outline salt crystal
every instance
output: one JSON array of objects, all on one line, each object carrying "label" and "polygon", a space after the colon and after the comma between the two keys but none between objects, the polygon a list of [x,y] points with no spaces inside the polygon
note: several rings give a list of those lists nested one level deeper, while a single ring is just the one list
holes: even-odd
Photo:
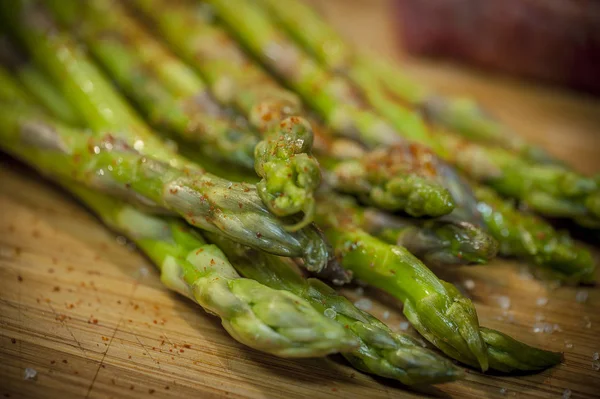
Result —
[{"label": "salt crystal", "polygon": [[387,320],[389,318],[390,314],[390,312],[386,310],[385,312],[384,310],[383,316],[382,316],[384,320]]},{"label": "salt crystal", "polygon": [[118,244],[123,246],[126,245],[127,241],[127,239],[123,236],[117,236],[116,239],[116,241]]},{"label": "salt crystal", "polygon": [[358,296],[363,296],[364,294],[364,288],[362,287],[357,287],[355,290],[355,294]]},{"label": "salt crystal", "polygon": [[599,360],[600,360],[600,354],[597,352],[595,352],[592,356],[592,360],[596,361]]},{"label": "salt crystal", "polygon": [[600,361],[596,360],[592,362],[592,369],[595,371],[600,371]]},{"label": "salt crystal", "polygon": [[500,390],[500,394],[504,396],[505,394],[506,396],[507,389],[505,388],[501,388]]},{"label": "salt crystal", "polygon": [[590,329],[592,325],[591,321],[588,316],[584,316],[583,318],[584,322],[584,327],[588,329]]},{"label": "salt crystal", "polygon": [[144,277],[148,276],[149,272],[148,268],[144,266],[142,266],[138,269],[140,276]]},{"label": "salt crystal", "polygon": [[501,309],[507,310],[510,309],[511,303],[511,301],[509,297],[505,296],[499,296],[497,299],[497,301]]},{"label": "salt crystal", "polygon": [[573,343],[566,341],[565,340],[565,345],[564,343],[565,348],[570,349],[572,349],[574,347]]},{"label": "salt crystal", "polygon": [[533,327],[533,332],[536,333],[542,333],[551,334],[555,331],[562,331],[559,325],[558,324],[554,324],[542,322],[536,322]]},{"label": "salt crystal", "polygon": [[354,304],[356,307],[364,311],[368,311],[372,309],[372,302],[370,299],[366,298],[362,298],[357,301]]},{"label": "salt crystal", "polygon": [[567,388],[563,391],[563,393],[562,398],[565,399],[569,399],[571,396],[571,390]]},{"label": "salt crystal", "polygon": [[533,325],[533,329],[532,329],[534,333],[538,333],[543,332],[544,327],[545,323],[538,322]]},{"label": "salt crystal", "polygon": [[583,303],[587,302],[588,296],[588,292],[584,290],[581,290],[576,293],[576,301],[579,303]]},{"label": "salt crystal", "polygon": [[35,369],[29,368],[25,368],[24,373],[24,379],[27,380],[35,380],[37,376],[37,372]]},{"label": "salt crystal", "polygon": [[403,331],[404,331],[408,330],[409,326],[409,323],[407,322],[401,322],[399,325],[399,329]]},{"label": "salt crystal", "polygon": [[463,284],[464,284],[464,287],[468,290],[473,290],[475,287],[475,282],[473,280],[469,279],[467,280],[465,280]]},{"label": "salt crystal", "polygon": [[337,317],[337,312],[332,308],[328,308],[324,311],[324,315],[329,318],[331,319],[335,319],[336,315]]},{"label": "salt crystal", "polygon": [[523,280],[529,280],[533,279],[533,276],[528,267],[522,267],[519,271],[519,277]]},{"label": "salt crystal", "polygon": [[548,298],[545,297],[541,297],[536,299],[536,305],[541,307],[545,306],[548,302]]}]

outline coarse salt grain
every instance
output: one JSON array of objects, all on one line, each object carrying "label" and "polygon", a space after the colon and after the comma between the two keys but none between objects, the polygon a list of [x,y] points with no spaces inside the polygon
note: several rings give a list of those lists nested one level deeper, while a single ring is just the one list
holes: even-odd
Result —
[{"label": "coarse salt grain", "polygon": [[35,369],[29,368],[25,368],[24,373],[24,379],[27,380],[32,380],[36,379],[37,375],[37,371]]},{"label": "coarse salt grain", "polygon": [[536,299],[536,305],[541,307],[545,306],[548,302],[548,298],[545,297],[541,297]]},{"label": "coarse salt grain", "polygon": [[551,334],[556,331],[561,332],[562,330],[558,324],[554,324],[542,322],[538,322],[534,324],[533,328],[533,332],[536,333],[542,333]]},{"label": "coarse salt grain", "polygon": [[564,345],[566,349],[572,349],[574,347],[573,343],[567,341],[566,340]]},{"label": "coarse salt grain", "polygon": [[364,288],[362,287],[357,287],[355,290],[355,294],[358,296],[363,296],[364,294]]},{"label": "coarse salt grain", "polygon": [[364,311],[368,311],[372,309],[372,302],[370,299],[366,298],[362,298],[357,301],[354,304],[356,307]]},{"label": "coarse salt grain", "polygon": [[579,303],[583,303],[587,302],[588,296],[588,292],[584,290],[581,290],[576,293],[576,301]]},{"label": "coarse salt grain", "polygon": [[473,280],[469,279],[467,280],[465,280],[463,284],[464,284],[464,287],[468,290],[473,290],[475,287],[475,282]]},{"label": "coarse salt grain", "polygon": [[383,312],[382,318],[385,320],[389,319],[390,313],[390,312],[386,310],[386,311]]},{"label": "coarse salt grain", "polygon": [[565,399],[569,399],[571,396],[571,390],[567,388],[563,391],[563,393],[562,398]]},{"label": "coarse salt grain", "polygon": [[399,324],[399,329],[403,331],[404,331],[408,330],[409,326],[409,323],[407,322],[402,322],[400,323]]},{"label": "coarse salt grain", "polygon": [[497,298],[497,302],[501,309],[506,310],[510,309],[511,303],[511,301],[509,297],[505,296],[500,296]]},{"label": "coarse salt grain", "polygon": [[141,277],[145,277],[148,276],[149,272],[148,268],[144,266],[141,266],[138,270],[139,273]]}]

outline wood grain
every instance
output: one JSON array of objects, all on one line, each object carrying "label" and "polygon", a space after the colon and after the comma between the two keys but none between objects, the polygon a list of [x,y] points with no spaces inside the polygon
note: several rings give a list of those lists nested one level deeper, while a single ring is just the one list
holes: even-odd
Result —
[{"label": "wood grain", "polygon": [[[7,397],[208,397],[280,398],[323,397],[376,398],[403,397],[559,397],[569,388],[573,398],[600,396],[600,373],[592,368],[592,354],[600,351],[600,289],[557,287],[531,278],[520,263],[498,260],[487,266],[438,272],[464,289],[465,281],[472,281],[475,287],[465,291],[475,301],[482,325],[496,328],[530,344],[565,353],[565,364],[539,374],[511,377],[470,372],[466,380],[428,388],[408,390],[397,383],[361,374],[348,367],[341,358],[298,360],[279,359],[245,348],[227,336],[216,320],[191,303],[163,289],[153,265],[110,232],[66,194],[14,160],[0,157],[0,395]],[[448,65],[435,66],[425,61],[401,59],[409,72],[442,91],[476,96],[511,126],[584,172],[600,173],[600,101],[567,93],[477,74]],[[387,1],[332,0],[316,4],[342,32],[360,44],[397,57]],[[380,293],[367,291],[374,303],[372,312],[398,331],[403,321],[399,305]],[[553,326],[553,333],[534,333],[535,323]],[[24,380],[25,367],[36,369],[36,380]],[[589,295],[583,304],[575,299],[583,293]],[[356,298],[355,289],[346,289],[348,296]],[[510,309],[500,307],[509,297]]]}]

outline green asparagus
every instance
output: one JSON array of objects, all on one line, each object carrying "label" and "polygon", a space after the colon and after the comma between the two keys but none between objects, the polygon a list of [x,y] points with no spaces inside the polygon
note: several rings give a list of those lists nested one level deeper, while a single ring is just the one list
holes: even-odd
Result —
[{"label": "green asparagus", "polygon": [[319,312],[335,320],[353,334],[360,341],[360,346],[351,352],[343,353],[344,357],[357,369],[384,377],[396,379],[407,385],[418,384],[430,384],[453,380],[463,377],[463,372],[448,360],[426,349],[408,335],[394,333],[384,324],[369,314],[358,309],[345,298],[317,279],[305,279],[299,275],[292,265],[284,259],[245,247],[216,235],[208,234],[207,238],[222,249],[235,267],[243,276],[253,279],[274,289],[290,291],[306,300]]},{"label": "green asparagus", "polygon": [[[259,101],[267,95],[271,98],[289,98],[290,92],[284,89],[249,58],[228,34],[221,27],[214,25],[201,9],[190,2],[182,1],[174,4],[163,0],[138,0],[134,2],[145,16],[155,23],[157,28],[179,55],[203,74],[211,86],[213,93],[222,103],[236,106],[258,127],[267,122],[280,119],[281,109],[286,107],[300,114],[304,113],[299,106],[286,105],[266,107]],[[380,183],[362,185],[360,191],[375,191],[374,196],[367,192],[367,197],[379,200],[388,207],[392,206],[399,210],[413,211],[412,206],[420,206],[419,214],[425,211],[423,202],[410,194],[427,190],[429,195],[435,196],[428,204],[442,205],[440,208],[428,207],[429,216],[435,216],[449,212],[449,196],[436,184],[415,176],[400,176],[388,187]],[[324,98],[328,105],[324,105],[322,109],[331,109],[328,127],[351,131],[351,127],[347,128],[331,121],[342,118],[346,108],[334,111],[339,103],[316,90],[310,97],[321,104],[320,98]],[[254,110],[258,105],[265,109],[277,109],[256,119]],[[382,121],[369,124],[368,130],[377,131],[382,125]],[[403,142],[399,137],[395,137],[391,142]],[[357,110],[351,115],[361,115],[363,111]],[[338,183],[349,188],[346,180]],[[284,146],[271,146],[281,151]],[[372,115],[364,121],[374,119]],[[267,154],[272,149],[264,149]],[[183,30],[182,25],[190,28]],[[301,104],[296,97],[295,103]],[[314,129],[316,123],[311,123]],[[355,192],[358,187],[352,187]]]},{"label": "green asparagus", "polygon": [[[228,1],[212,0],[207,2],[214,7],[215,12],[228,26],[243,44],[273,72],[300,95],[327,123],[334,132],[345,137],[356,138],[373,147],[398,143],[403,140],[389,123],[370,110],[358,91],[343,78],[328,73],[277,30],[264,13],[254,5],[247,1]],[[416,130],[412,129],[407,132],[412,133]],[[412,121],[406,121],[410,125]]]},{"label": "green asparagus", "polygon": [[128,15],[123,5],[116,1],[88,1],[55,0],[46,2],[60,22],[84,41],[90,50],[127,96],[131,98],[143,111],[145,117],[157,129],[171,132],[199,145],[200,150],[210,146],[210,156],[247,167],[253,167],[253,151],[258,139],[242,126],[237,127],[232,124],[224,110],[215,103],[202,80],[155,39],[133,18]]},{"label": "green asparagus", "polygon": [[346,329],[319,313],[304,299],[288,291],[270,288],[251,279],[241,278],[228,259],[219,248],[206,242],[201,235],[179,220],[148,215],[122,202],[69,182],[61,181],[62,185],[72,192],[98,215],[107,226],[131,239],[151,260],[161,270],[161,280],[166,287],[196,302],[208,312],[221,318],[222,325],[232,337],[241,343],[255,349],[283,357],[318,357],[337,352],[353,351],[360,343]]},{"label": "green asparagus", "polygon": [[573,241],[566,232],[558,232],[548,223],[542,219],[532,214],[520,211],[510,202],[499,197],[493,190],[483,187],[476,187],[476,195],[479,201],[478,208],[483,216],[489,233],[496,238],[500,244],[499,250],[501,255],[518,257],[529,261],[536,265],[553,272],[554,276],[570,282],[576,282],[589,283],[594,281],[595,264],[590,252]]},{"label": "green asparagus", "polygon": [[[128,148],[130,164],[123,167],[139,181],[145,177],[134,174],[137,169],[149,170],[156,166],[164,170],[166,179],[184,174],[187,187],[174,188],[175,194],[165,190],[160,200],[161,206],[176,207],[189,222],[204,225],[254,246],[286,256],[304,257],[307,268],[316,271],[323,270],[329,261],[328,247],[313,225],[294,232],[286,232],[286,226],[298,222],[297,218],[278,220],[263,206],[254,186],[235,184],[203,172],[199,167],[180,156],[153,135],[147,127],[119,96],[96,68],[75,46],[68,36],[54,26],[46,13],[38,7],[16,10],[10,8],[25,4],[16,2],[2,3],[4,14],[17,16],[14,29],[30,51],[39,65],[43,66],[60,86],[62,93],[76,106],[87,122],[100,136],[96,144],[103,158],[117,157],[112,150],[103,148],[112,145],[110,141],[115,139]],[[154,171],[153,177],[156,189],[160,187],[159,171]],[[130,184],[124,176],[120,176],[121,192]],[[149,161],[141,166],[135,159]],[[290,248],[285,248],[286,242],[290,244]]]},{"label": "green asparagus", "polygon": [[[210,154],[219,154],[222,159],[244,166],[253,165],[256,158],[256,171],[263,179],[258,185],[260,196],[272,212],[279,216],[285,216],[304,211],[305,218],[298,224],[289,228],[296,230],[310,223],[314,205],[312,193],[318,185],[320,177],[318,166],[310,154],[312,140],[310,127],[293,118],[284,120],[272,128],[257,148],[258,139],[247,126],[237,126],[230,121],[231,117],[217,105],[207,92],[207,87],[193,71],[174,56],[130,16],[117,1],[96,1],[86,2],[57,0],[52,2],[53,10],[66,25],[80,34],[100,61],[117,81],[125,92],[143,108],[146,116],[158,127],[196,141]],[[257,157],[252,156],[256,146]]]},{"label": "green asparagus", "polygon": [[164,163],[142,155],[111,134],[90,136],[68,127],[27,107],[5,103],[0,110],[2,148],[35,166],[44,173],[75,180],[90,187],[155,207],[159,207],[178,213],[191,224],[226,235],[248,245],[270,251],[283,256],[303,257],[308,269],[319,271],[326,266],[329,256],[327,246],[316,229],[307,228],[295,233],[285,231],[283,224],[265,209],[252,186],[241,183],[233,183],[209,174],[174,168]]},{"label": "green asparagus", "polygon": [[373,237],[345,220],[340,220],[336,215],[317,212],[317,219],[334,248],[342,266],[352,271],[355,277],[387,292],[404,303],[403,312],[415,329],[429,341],[449,356],[471,366],[481,368],[484,372],[489,367],[499,371],[544,369],[560,362],[561,354],[530,347],[498,332],[480,328],[475,308],[470,300],[462,296],[454,286],[437,278],[431,271],[403,247],[388,244]]},{"label": "green asparagus", "polygon": [[[400,132],[404,137],[429,146],[440,156],[450,160],[464,172],[472,177],[489,184],[504,195],[518,198],[534,209],[547,215],[572,218],[576,220],[586,218],[600,225],[600,218],[595,209],[586,208],[587,196],[598,190],[593,180],[579,175],[559,165],[549,165],[533,164],[504,149],[487,147],[472,143],[447,132],[436,131],[435,136],[415,110],[403,106],[378,91],[374,81],[377,77],[363,73],[355,82],[363,91],[371,106],[391,122],[394,129],[387,129],[384,134],[397,138]],[[320,67],[275,25],[264,10],[247,0],[210,0],[217,14],[255,56],[280,78],[302,95],[305,101],[326,117],[323,106],[314,99],[325,96],[331,102],[346,105],[357,105],[359,95],[352,92],[353,86],[341,73],[333,76]],[[379,137],[375,140],[366,134],[359,137],[367,146],[389,144],[391,139]]]},{"label": "green asparagus", "polygon": [[37,101],[44,104],[52,115],[72,125],[82,126],[82,121],[78,114],[58,92],[53,87],[49,85],[49,78],[41,71],[28,61],[26,57],[19,50],[7,37],[0,36],[0,62],[10,69],[12,73],[18,76],[20,82],[28,89],[28,94],[24,94],[27,98],[28,103]]},{"label": "green asparagus", "polygon": [[416,145],[397,144],[390,147],[372,151],[357,159],[344,161],[333,167],[330,176],[330,183],[339,190],[359,196],[367,203],[371,203],[382,209],[393,210],[404,210],[412,216],[440,216],[450,213],[454,208],[454,202],[449,192],[440,184],[435,181],[439,178],[437,172],[436,158],[426,148]]},{"label": "green asparagus", "polygon": [[361,208],[350,198],[327,192],[317,196],[319,213],[333,215],[345,225],[354,225],[388,243],[404,247],[411,253],[428,265],[432,266],[474,264],[486,263],[495,257],[499,245],[494,239],[482,230],[471,224],[466,222],[447,221],[442,219],[418,220],[390,215],[373,208]]},{"label": "green asparagus", "polygon": [[485,113],[474,101],[464,98],[445,98],[426,89],[404,74],[401,69],[371,55],[367,56],[360,54],[346,41],[308,5],[296,0],[260,0],[260,2],[289,34],[317,59],[331,70],[342,72],[356,81],[369,78],[370,87],[379,88],[378,92],[393,95],[412,106],[423,110],[427,117],[440,126],[451,129],[470,139],[501,146],[520,152],[528,158],[545,162],[551,159],[544,150],[530,145],[518,135]]}]

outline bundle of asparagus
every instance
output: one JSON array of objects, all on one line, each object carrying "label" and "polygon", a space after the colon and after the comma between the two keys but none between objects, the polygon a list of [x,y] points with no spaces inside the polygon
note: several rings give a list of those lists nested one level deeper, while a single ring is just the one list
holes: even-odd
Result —
[{"label": "bundle of asparagus", "polygon": [[[158,266],[165,286],[189,298],[220,318],[230,336],[253,348],[284,357],[325,356],[339,351],[357,369],[410,384],[430,384],[462,378],[464,372],[450,361],[406,335],[392,332],[386,325],[355,306],[317,278],[305,278],[296,265],[340,285],[353,276],[396,297],[414,328],[438,350],[470,367],[503,372],[541,370],[559,363],[562,355],[531,347],[479,324],[474,305],[451,284],[441,280],[427,267],[486,263],[497,254],[520,257],[573,282],[592,282],[594,266],[590,253],[537,216],[523,212],[493,190],[526,202],[536,210],[595,222],[599,214],[597,181],[570,172],[565,166],[538,162],[538,151],[519,139],[505,140],[483,115],[453,102],[436,103],[399,81],[389,87],[412,106],[401,106],[384,90],[376,71],[396,72],[353,53],[313,12],[292,0],[211,0],[209,5],[194,1],[136,0],[125,5],[116,1],[20,0],[1,3],[1,16],[12,38],[2,41],[0,81],[0,148],[38,169],[80,199],[111,228],[130,238]],[[453,133],[434,133],[419,114],[424,107],[435,122],[482,142],[503,143],[504,150],[466,141]],[[286,89],[247,53],[252,54],[292,90]],[[232,166],[238,168],[239,181],[226,180]],[[490,187],[469,182],[454,166]],[[183,157],[165,137],[176,140],[188,157]],[[339,50],[323,51],[325,43],[338,43]]]},{"label": "bundle of asparagus", "polygon": [[[215,12],[247,48],[270,70],[295,90],[325,118],[329,117],[329,109],[314,101],[320,96],[354,110],[360,103],[369,103],[371,108],[390,122],[385,130],[374,136],[361,131],[356,135],[365,145],[374,146],[396,142],[400,136],[428,145],[444,158],[475,179],[490,185],[504,195],[517,198],[535,210],[549,216],[571,218],[588,226],[600,226],[600,212],[594,199],[599,188],[594,180],[578,174],[562,165],[531,162],[509,151],[499,148],[483,146],[448,132],[432,131],[417,111],[391,98],[384,92],[382,82],[377,83],[376,72],[357,66],[361,73],[346,74],[323,62],[323,67],[280,29],[266,11],[250,0],[210,0]],[[283,25],[293,17],[293,7],[287,8],[285,4],[269,8],[280,15],[286,13],[287,18],[279,18]],[[310,14],[301,13],[305,18],[308,27],[313,20]],[[296,29],[298,35],[305,35],[310,29]],[[353,70],[357,62],[349,60]],[[322,44],[303,40],[317,46]]]}]

